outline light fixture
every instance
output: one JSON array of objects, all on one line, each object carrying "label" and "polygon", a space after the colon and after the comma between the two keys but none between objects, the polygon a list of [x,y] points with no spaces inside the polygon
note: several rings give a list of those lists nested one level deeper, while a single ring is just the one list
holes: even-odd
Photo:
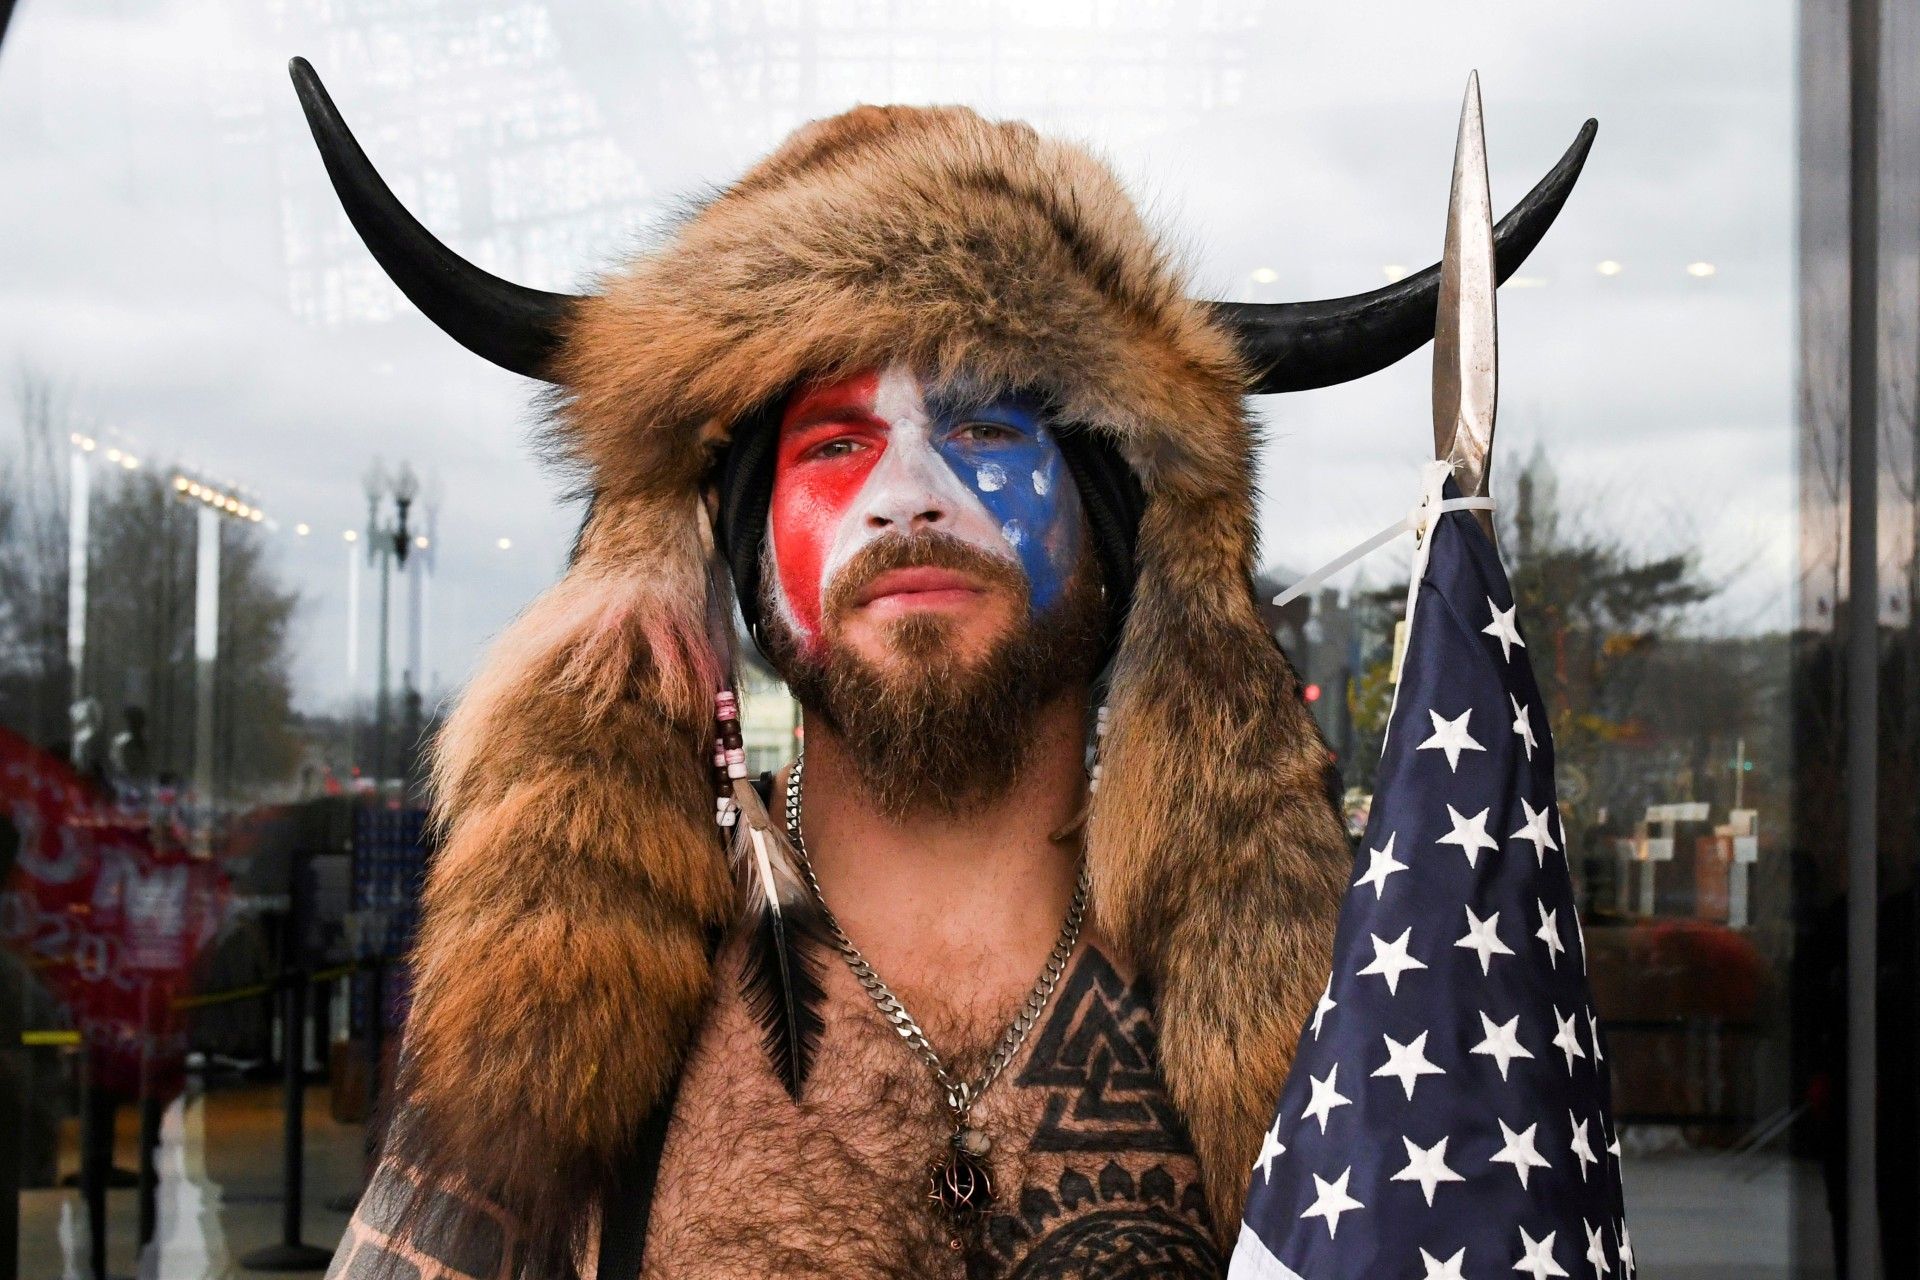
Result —
[{"label": "light fixture", "polygon": [[305,537],[311,533],[311,527],[306,523],[302,522],[295,525],[295,531],[298,536]]},{"label": "light fixture", "polygon": [[1251,279],[1256,283],[1264,285],[1276,283],[1278,276],[1277,270],[1270,267],[1261,266],[1251,271]]},{"label": "light fixture", "polygon": [[1384,277],[1390,283],[1396,283],[1408,276],[1408,269],[1404,264],[1390,263],[1382,267]]},{"label": "light fixture", "polygon": [[348,529],[343,532],[343,538],[346,542],[351,543],[356,542],[359,536],[357,531],[353,529]]},{"label": "light fixture", "polygon": [[1695,261],[1687,265],[1685,269],[1688,275],[1695,278],[1706,278],[1714,276],[1717,272],[1715,264],[1703,261]]},{"label": "light fixture", "polygon": [[497,540],[496,545],[499,550],[504,551],[511,549],[512,543],[510,538],[502,537]]},{"label": "light fixture", "polygon": [[422,549],[426,549],[429,545],[429,539],[424,535],[418,535],[415,539],[415,547]]},{"label": "light fixture", "polygon": [[1622,264],[1616,260],[1608,259],[1595,264],[1597,273],[1604,277],[1614,277],[1620,275],[1623,269]]}]

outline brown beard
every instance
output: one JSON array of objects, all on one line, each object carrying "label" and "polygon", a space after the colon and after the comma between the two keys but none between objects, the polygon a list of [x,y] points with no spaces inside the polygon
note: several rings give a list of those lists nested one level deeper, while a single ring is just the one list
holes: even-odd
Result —
[{"label": "brown beard", "polygon": [[772,606],[763,608],[768,654],[802,707],[842,737],[864,790],[880,812],[897,819],[917,810],[956,816],[975,811],[1005,791],[1027,761],[1037,713],[1065,689],[1090,681],[1095,674],[1106,611],[1092,557],[1084,554],[1059,601],[1037,618],[1029,610],[985,655],[968,664],[955,655],[952,619],[917,613],[887,623],[885,635],[898,661],[881,670],[835,640],[839,622],[857,604],[860,591],[880,574],[904,567],[934,567],[966,572],[1024,602],[1031,594],[1020,568],[942,533],[924,532],[882,539],[861,550],[840,572],[824,604],[820,651],[809,654]]}]

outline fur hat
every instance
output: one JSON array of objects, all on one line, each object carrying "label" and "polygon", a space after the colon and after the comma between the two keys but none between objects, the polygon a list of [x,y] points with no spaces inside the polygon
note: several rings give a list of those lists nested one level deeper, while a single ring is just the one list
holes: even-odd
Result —
[{"label": "fur hat", "polygon": [[[730,873],[712,819],[709,765],[714,691],[727,677],[706,622],[710,546],[701,496],[734,424],[802,379],[899,360],[931,373],[1046,391],[1065,419],[1108,440],[1143,487],[1133,596],[1110,672],[1110,728],[1085,836],[1096,918],[1156,990],[1161,1069],[1195,1144],[1215,1223],[1230,1237],[1271,1109],[1325,977],[1350,848],[1329,790],[1330,756],[1254,599],[1256,431],[1246,395],[1345,379],[1392,361],[1432,335],[1432,279],[1294,311],[1198,302],[1111,172],[1083,149],[959,108],[862,107],[807,126],[691,215],[669,240],[579,298],[537,293],[481,274],[440,246],[391,199],[303,62],[294,74],[343,201],[384,267],[446,330],[492,360],[556,383],[553,438],[588,473],[596,500],[570,569],[500,638],[439,737],[436,784],[443,843],[427,883],[403,1078],[406,1148],[552,1233],[608,1179],[618,1155],[670,1082],[709,994],[710,936],[734,916]],[[1584,155],[1584,140],[1502,225],[1501,268],[1510,273],[1552,219]]]}]

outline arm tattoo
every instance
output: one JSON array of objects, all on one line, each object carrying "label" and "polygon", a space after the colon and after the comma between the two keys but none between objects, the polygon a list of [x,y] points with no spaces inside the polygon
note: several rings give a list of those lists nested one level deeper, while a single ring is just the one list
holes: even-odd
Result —
[{"label": "arm tattoo", "polygon": [[391,1162],[383,1162],[363,1195],[326,1275],[328,1280],[509,1280],[520,1271],[516,1233],[507,1217],[494,1207],[438,1186],[423,1186],[410,1172]]},{"label": "arm tattoo", "polygon": [[1042,1170],[1011,1195],[1004,1195],[984,1224],[983,1238],[969,1260],[971,1280],[1129,1280],[1133,1277],[1195,1280],[1222,1275],[1225,1264],[1215,1244],[1191,1144],[1161,1079],[1150,994],[1142,982],[1127,983],[1098,950],[1088,947],[1067,979],[1016,1083],[1044,1097],[1030,1148]]}]

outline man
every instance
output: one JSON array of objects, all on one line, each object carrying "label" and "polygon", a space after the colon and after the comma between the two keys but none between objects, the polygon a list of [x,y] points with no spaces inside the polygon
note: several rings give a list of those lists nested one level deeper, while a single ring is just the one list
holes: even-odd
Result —
[{"label": "man", "polygon": [[[957,109],[861,108],[802,130],[594,296],[541,294],[478,272],[435,241],[392,200],[304,63],[294,79],[347,212],[387,271],[449,333],[489,359],[559,386],[558,437],[588,475],[595,500],[567,575],[504,636],[440,739],[437,804],[446,839],[427,885],[413,1008],[383,1169],[342,1245],[338,1268],[469,1275],[1195,1276],[1216,1274],[1297,1035],[1321,991],[1348,852],[1326,785],[1330,759],[1252,596],[1254,435],[1243,397],[1361,377],[1432,335],[1432,274],[1349,300],[1267,307],[1194,302],[1109,172],[1081,150]],[[806,709],[806,754],[760,794],[743,775],[730,677],[734,607]],[[1515,268],[1557,213],[1584,156],[1585,135],[1504,227],[1502,265]],[[720,837],[707,776],[721,769]]]}]

